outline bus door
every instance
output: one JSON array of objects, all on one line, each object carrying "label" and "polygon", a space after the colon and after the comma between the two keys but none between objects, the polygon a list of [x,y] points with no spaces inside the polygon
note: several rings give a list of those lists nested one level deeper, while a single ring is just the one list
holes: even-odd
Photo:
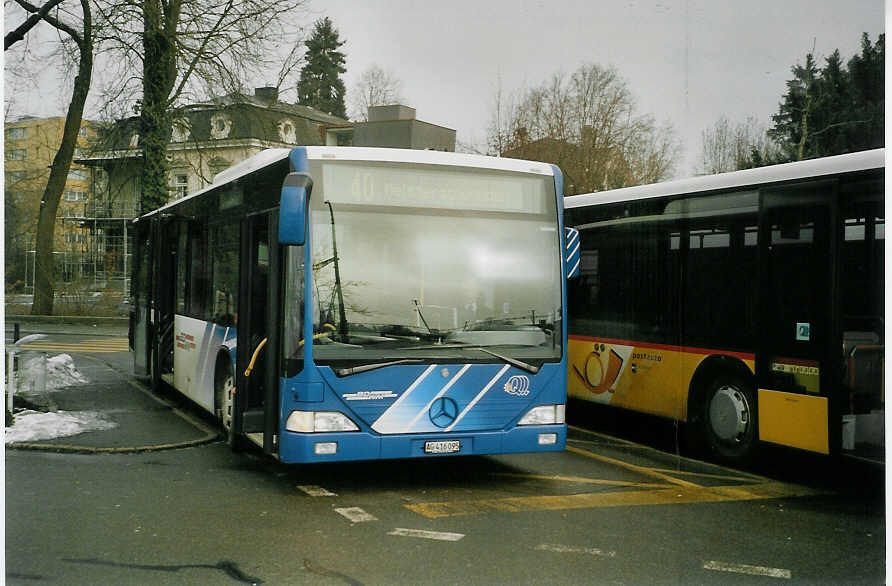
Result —
[{"label": "bus door", "polygon": [[885,432],[884,337],[884,278],[885,272],[884,245],[885,239],[884,188],[883,173],[868,176],[844,178],[840,183],[839,195],[840,207],[837,227],[839,251],[838,296],[835,303],[840,313],[840,328],[844,353],[842,384],[848,396],[843,398],[840,407],[844,418],[842,448],[859,456],[874,459],[884,457]]},{"label": "bus door", "polygon": [[277,216],[271,212],[247,217],[242,223],[241,278],[239,304],[237,352],[237,372],[238,382],[233,423],[236,429],[258,443],[262,433],[264,452],[274,453],[274,439],[278,423],[278,373],[275,349],[277,345],[278,295],[278,250],[274,241]]},{"label": "bus door", "polygon": [[154,322],[154,358],[151,363],[153,385],[158,386],[162,380],[173,385],[174,352],[175,334],[175,315],[178,308],[177,293],[182,287],[178,284],[184,279],[182,275],[185,268],[185,243],[186,234],[182,220],[163,216],[156,224],[158,248],[153,260],[156,264],[155,277],[153,286]]},{"label": "bus door", "polygon": [[152,309],[151,282],[152,241],[151,236],[151,221],[144,221],[136,225],[134,258],[134,268],[131,280],[130,291],[131,306],[129,330],[130,346],[133,351],[134,361],[134,373],[138,376],[147,376],[151,374]]},{"label": "bus door", "polygon": [[830,397],[835,393],[840,349],[834,346],[836,319],[831,302],[834,283],[834,235],[831,229],[835,214],[835,182],[825,181],[766,189],[761,194],[759,245],[760,270],[759,335],[756,366],[758,389],[758,419],[760,440],[827,454],[836,440],[836,426],[829,424],[837,417]]}]

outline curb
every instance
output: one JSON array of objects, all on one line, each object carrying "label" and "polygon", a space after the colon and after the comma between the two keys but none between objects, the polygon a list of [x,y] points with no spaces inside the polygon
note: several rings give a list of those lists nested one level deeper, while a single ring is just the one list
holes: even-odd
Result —
[{"label": "curb", "polygon": [[141,383],[133,380],[127,380],[128,384],[164,406],[169,407],[171,411],[190,424],[204,433],[205,437],[182,442],[152,445],[116,447],[97,447],[72,444],[51,444],[31,442],[11,442],[5,444],[6,449],[63,453],[98,454],[127,454],[166,451],[189,448],[212,443],[223,439],[219,431],[209,427],[199,420],[177,408],[172,403],[157,396]]},{"label": "curb", "polygon": [[5,448],[26,451],[38,451],[60,453],[103,454],[125,454],[155,452],[189,448],[212,443],[220,439],[219,433],[212,436],[174,444],[164,444],[148,446],[126,447],[111,448],[107,447],[94,447],[65,444],[42,444],[27,442],[12,442],[5,444]]}]

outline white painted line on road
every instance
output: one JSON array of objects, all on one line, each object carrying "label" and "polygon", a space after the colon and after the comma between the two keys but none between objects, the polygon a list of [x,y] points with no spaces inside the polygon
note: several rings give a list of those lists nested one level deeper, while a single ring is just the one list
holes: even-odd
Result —
[{"label": "white painted line on road", "polygon": [[704,569],[718,571],[744,574],[756,576],[763,576],[776,578],[789,579],[793,578],[790,570],[757,566],[742,564],[734,564],[717,561],[708,561],[703,566]]},{"label": "white painted line on road", "polygon": [[317,497],[334,497],[338,494],[329,491],[321,487],[313,485],[298,485],[297,488],[310,496]]},{"label": "white painted line on road", "polygon": [[348,508],[334,508],[335,511],[354,523],[377,521],[377,518],[358,507],[350,507]]},{"label": "white painted line on road", "polygon": [[599,549],[550,544],[540,544],[535,547],[536,550],[541,551],[545,551],[559,553],[578,553],[592,555],[602,557],[608,557],[612,558],[616,556],[616,551],[606,551]]},{"label": "white painted line on road", "polygon": [[388,535],[399,536],[413,537],[446,541],[457,541],[463,538],[465,534],[442,532],[438,532],[399,528],[397,528],[392,531],[388,532]]}]

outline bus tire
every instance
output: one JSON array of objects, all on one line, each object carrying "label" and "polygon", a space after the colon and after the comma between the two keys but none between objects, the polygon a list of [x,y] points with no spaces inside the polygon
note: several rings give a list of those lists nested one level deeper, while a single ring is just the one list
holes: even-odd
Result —
[{"label": "bus tire", "polygon": [[754,392],[752,386],[739,376],[728,374],[722,374],[715,378],[708,386],[700,406],[698,421],[702,440],[711,457],[722,462],[732,464],[743,464],[753,457],[757,443],[757,412]]},{"label": "bus tire", "polygon": [[220,358],[215,369],[215,413],[224,433],[228,445],[234,450],[238,448],[237,435],[233,427],[234,395],[236,390],[235,383],[235,375],[230,359]]}]

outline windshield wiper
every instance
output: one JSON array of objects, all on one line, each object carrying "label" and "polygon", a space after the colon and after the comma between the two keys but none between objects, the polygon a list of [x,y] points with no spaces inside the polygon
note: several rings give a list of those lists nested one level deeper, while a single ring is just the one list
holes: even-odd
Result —
[{"label": "windshield wiper", "polygon": [[394,365],[412,363],[419,363],[424,362],[420,359],[401,359],[401,360],[379,363],[372,363],[346,368],[332,369],[335,374],[340,377],[356,374]]},{"label": "windshield wiper", "polygon": [[502,355],[482,347],[478,346],[468,346],[468,348],[476,349],[500,359],[507,363],[526,371],[536,375],[540,369],[540,368],[520,360]]},{"label": "windshield wiper", "polygon": [[436,349],[474,349],[491,355],[505,362],[535,375],[541,368],[526,362],[494,352],[478,344],[447,343],[447,344],[430,345],[405,348],[409,350]]}]

